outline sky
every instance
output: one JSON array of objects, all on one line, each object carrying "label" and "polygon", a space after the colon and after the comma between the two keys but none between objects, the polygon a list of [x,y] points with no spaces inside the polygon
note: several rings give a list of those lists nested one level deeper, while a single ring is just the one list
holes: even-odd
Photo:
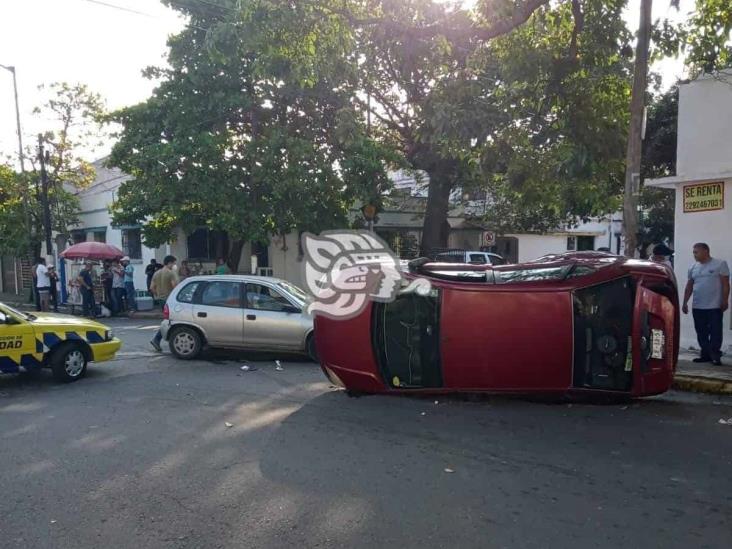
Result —
[{"label": "sky", "polygon": [[[164,66],[167,38],[181,30],[185,23],[179,15],[156,0],[0,0],[0,64],[16,66],[24,145],[28,145],[33,136],[44,129],[44,123],[31,115],[33,107],[42,104],[43,96],[37,89],[40,84],[61,81],[85,83],[104,98],[108,108],[114,109],[144,101],[154,88],[154,83],[142,77],[141,72],[146,66]],[[0,160],[17,153],[17,140],[11,72],[0,69]],[[682,0],[679,14],[670,5],[670,0],[655,0],[653,12],[654,19],[661,17],[681,18],[693,8],[694,0]],[[683,60],[668,59],[652,68],[663,74],[665,88],[671,85],[683,74]],[[629,0],[625,16],[632,31],[638,26],[640,0]],[[103,148],[94,155],[99,156],[108,152]]]}]

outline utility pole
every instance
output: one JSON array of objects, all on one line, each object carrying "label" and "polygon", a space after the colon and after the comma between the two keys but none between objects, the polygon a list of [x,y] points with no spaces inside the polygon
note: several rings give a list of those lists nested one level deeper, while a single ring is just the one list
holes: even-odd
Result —
[{"label": "utility pole", "polygon": [[16,74],[16,70],[14,66],[10,66],[0,65],[0,67],[7,70],[12,74],[13,82],[15,104],[16,116],[16,123],[18,142],[19,157],[21,170],[21,174],[25,172],[22,139],[18,96]]},{"label": "utility pole", "polygon": [[43,211],[43,222],[45,235],[46,251],[46,255],[53,255],[51,221],[51,216],[48,193],[49,187],[46,166],[47,157],[43,145],[43,138],[42,134],[38,134],[38,152],[40,166],[41,180],[41,200]]},{"label": "utility pole", "polygon": [[623,228],[625,248],[625,256],[634,257],[636,252],[639,226],[638,206],[639,202],[643,123],[645,106],[645,97],[647,86],[648,63],[651,25],[652,0],[641,0],[640,22],[637,40],[630,112],[630,123],[627,148],[623,216]]}]

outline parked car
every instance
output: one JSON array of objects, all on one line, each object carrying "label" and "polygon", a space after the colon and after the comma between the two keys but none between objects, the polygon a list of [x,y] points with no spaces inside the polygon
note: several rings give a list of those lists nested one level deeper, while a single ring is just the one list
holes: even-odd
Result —
[{"label": "parked car", "polygon": [[176,287],[166,302],[161,330],[164,340],[168,341],[172,354],[181,359],[189,360],[198,356],[204,347],[239,349],[263,351],[305,353],[313,360],[317,358],[313,330],[313,318],[304,311],[308,298],[304,291],[289,282],[275,278],[237,275],[218,275],[189,277]]},{"label": "parked car", "polygon": [[506,264],[506,260],[500,255],[493,253],[478,251],[469,251],[457,250],[439,253],[435,257],[435,262],[450,263],[473,264],[503,265]]},{"label": "parked car", "polygon": [[70,316],[38,313],[32,314],[21,312],[0,302],[0,373],[17,373],[22,368],[29,371],[50,368],[58,381],[67,382],[76,381],[84,376],[89,362],[102,362],[112,360],[121,346],[121,342],[113,336],[112,332],[108,327],[94,321]]},{"label": "parked car", "polygon": [[370,303],[360,315],[343,321],[318,315],[315,322],[317,343],[322,368],[329,379],[355,393],[482,391],[517,393],[572,393],[595,392],[641,396],[664,393],[672,383],[679,351],[679,310],[677,289],[673,273],[663,265],[595,252],[581,252],[545,257],[530,263],[500,266],[434,263],[424,260],[411,262],[408,278],[423,277],[432,282],[429,294],[403,293],[390,303]]}]

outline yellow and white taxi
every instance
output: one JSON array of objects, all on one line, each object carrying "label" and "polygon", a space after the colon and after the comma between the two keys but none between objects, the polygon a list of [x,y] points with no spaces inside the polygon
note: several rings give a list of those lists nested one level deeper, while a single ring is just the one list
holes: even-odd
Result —
[{"label": "yellow and white taxi", "polygon": [[22,368],[29,370],[50,368],[57,380],[64,382],[76,381],[85,375],[88,362],[101,362],[113,359],[121,346],[120,340],[114,338],[109,328],[92,320],[68,316],[39,313],[35,314],[25,313],[0,303],[0,373],[17,373]]}]

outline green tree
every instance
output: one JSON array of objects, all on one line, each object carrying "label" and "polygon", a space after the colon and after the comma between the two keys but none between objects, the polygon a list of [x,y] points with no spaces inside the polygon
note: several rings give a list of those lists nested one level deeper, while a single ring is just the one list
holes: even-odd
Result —
[{"label": "green tree", "polygon": [[245,21],[226,10],[219,12],[200,5],[171,3],[190,14],[190,25],[180,34],[170,40],[169,69],[148,69],[148,76],[163,79],[148,101],[113,114],[110,118],[124,127],[108,161],[134,177],[121,186],[113,214],[116,222],[142,224],[146,244],[154,246],[174,238],[179,227],[187,233],[202,227],[229,233],[232,248],[225,254],[230,267],[236,271],[242,246],[247,241],[266,242],[272,234],[284,235],[294,231],[318,231],[347,224],[348,207],[355,201],[377,195],[388,185],[383,158],[388,155],[364,134],[363,126],[349,107],[349,97],[339,88],[342,82],[324,78],[304,85],[297,59],[282,55],[277,51],[252,50],[250,41],[241,38],[258,31],[257,14]]},{"label": "green tree", "polygon": [[[51,211],[51,232],[66,233],[78,222],[79,203],[74,191],[88,186],[94,179],[94,169],[84,158],[102,138],[101,121],[103,106],[101,98],[82,84],[54,83],[39,88],[47,93],[47,98],[42,105],[35,108],[33,112],[47,129],[42,135],[48,156],[47,168],[49,183],[48,197]],[[37,151],[30,146],[25,154],[33,169],[23,175],[15,173],[7,166],[3,167],[3,194],[0,212],[0,227],[3,234],[0,238],[0,252],[15,255],[27,255],[30,249],[33,256],[39,256],[44,233],[42,199]]]},{"label": "green tree", "polygon": [[[308,1],[293,3],[271,1],[246,3],[243,17],[257,17],[257,34],[247,36],[257,50],[277,51],[279,56],[300,60],[300,79],[312,83],[337,68],[345,71],[344,86],[349,86],[353,108],[369,123],[373,137],[400,155],[411,170],[426,172],[429,177],[429,194],[423,230],[423,250],[447,244],[447,214],[451,194],[458,188],[487,188],[493,200],[492,219],[517,228],[543,229],[571,219],[607,212],[617,204],[627,119],[628,50],[630,38],[620,15],[625,1],[575,0],[554,6],[542,1],[485,1],[473,13],[443,2],[390,0]],[[342,46],[340,65],[321,51],[321,36]]]},{"label": "green tree", "polygon": [[488,82],[496,84],[489,89],[508,116],[506,122],[495,128],[482,150],[482,166],[491,205],[486,221],[501,231],[544,231],[615,211],[621,203],[630,88],[630,36],[621,16],[626,1],[588,0],[579,6],[566,4],[537,10],[527,24],[493,43],[492,54],[495,58],[487,67],[486,76],[496,73]]}]

